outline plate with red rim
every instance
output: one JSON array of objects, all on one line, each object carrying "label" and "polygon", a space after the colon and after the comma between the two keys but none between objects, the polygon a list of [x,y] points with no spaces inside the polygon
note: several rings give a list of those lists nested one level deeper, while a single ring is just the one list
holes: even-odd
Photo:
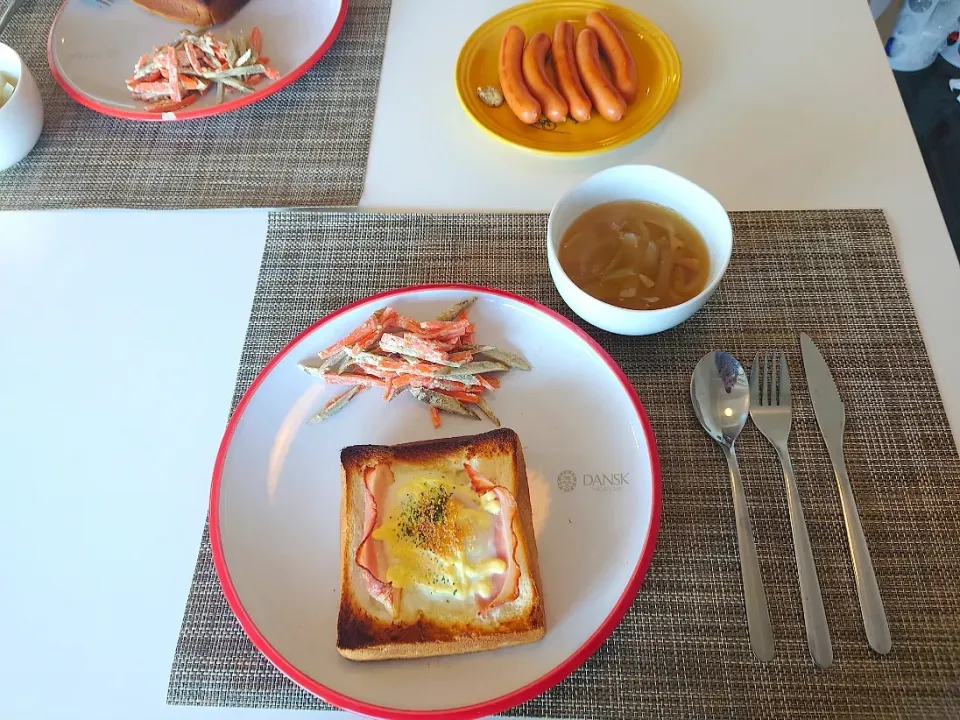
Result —
[{"label": "plate with red rim", "polygon": [[[571,321],[528,299],[502,291],[461,285],[409,287],[372,296],[340,309],[306,329],[270,361],[241,400],[226,429],[216,461],[211,488],[210,532],[215,566],[229,604],[251,641],[279,670],[307,690],[341,708],[379,718],[477,718],[503,711],[548,690],[590,657],[625,615],[642,583],[653,554],[660,518],[661,480],[655,440],[645,411],[629,379],[601,346]],[[338,391],[305,374],[298,366],[349,333],[376,310],[389,306],[417,320],[429,320],[455,303],[476,296],[468,315],[476,327],[475,341],[517,351],[533,366],[529,372],[510,370],[488,400],[501,422],[518,433],[525,453],[548,629],[543,639],[533,644],[472,654],[412,660],[356,662],[343,659],[335,649],[339,594],[340,449],[355,444],[390,444],[479,433],[492,429],[492,424],[444,414],[441,428],[434,429],[427,408],[407,393],[386,404],[376,392],[362,393],[335,416],[315,425],[306,423]]]},{"label": "plate with red rim", "polygon": [[156,47],[175,42],[183,24],[156,15],[128,0],[114,0],[110,3],[93,0],[65,0],[55,17],[48,39],[48,61],[53,76],[71,98],[99,113],[128,120],[159,121],[185,120],[219,115],[257,102],[283,89],[307,72],[327,52],[342,28],[348,5],[347,0],[251,0],[230,20],[210,30],[219,40],[248,34],[257,26],[263,35],[263,53],[281,76],[275,80],[262,82],[253,93],[242,95],[228,93],[223,103],[217,103],[216,91],[209,92],[193,104],[174,112],[147,112],[145,102],[133,98],[125,85],[140,57]]}]

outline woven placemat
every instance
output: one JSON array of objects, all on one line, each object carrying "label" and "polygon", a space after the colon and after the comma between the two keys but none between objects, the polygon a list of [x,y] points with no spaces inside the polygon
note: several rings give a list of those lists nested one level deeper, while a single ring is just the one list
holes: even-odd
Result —
[{"label": "woven placemat", "polygon": [[354,206],[362,193],[391,4],[390,0],[351,0],[340,36],[316,66],[290,86],[250,106],[215,118],[165,123],[132,122],[103,116],[71,100],[51,76],[46,57],[47,36],[61,0],[27,0],[5,32],[2,41],[18,50],[38,82],[44,102],[46,126],[38,144],[27,158],[7,171],[0,171],[0,210],[105,207],[149,209]]},{"label": "woven placemat", "polygon": [[[697,316],[674,330],[649,338],[623,338],[585,327],[613,355],[633,381],[653,422],[663,469],[663,516],[652,568],[627,617],[594,657],[557,687],[510,713],[547,717],[608,718],[960,718],[960,463],[882,211],[859,211],[734,213],[735,253],[727,275],[714,298]],[[574,319],[554,290],[544,260],[545,215],[387,215],[273,213],[236,387],[234,404],[269,358],[306,326],[337,307],[377,291],[415,283],[468,281],[522,293]],[[753,659],[747,638],[729,483],[721,453],[702,432],[689,407],[689,376],[695,364],[709,349],[725,348],[749,363],[756,351],[780,347],[788,351],[795,394],[791,447],[837,658],[829,671],[815,670],[808,655],[782,476],[773,450],[751,426],[737,443],[777,642],[775,661],[763,667]],[[327,707],[279,674],[247,640],[223,599],[205,531],[169,684],[168,703],[305,709]],[[797,332],[810,332],[828,359],[848,407],[847,461],[895,641],[891,655],[882,658],[867,650],[833,473],[812,412],[800,360]]]}]

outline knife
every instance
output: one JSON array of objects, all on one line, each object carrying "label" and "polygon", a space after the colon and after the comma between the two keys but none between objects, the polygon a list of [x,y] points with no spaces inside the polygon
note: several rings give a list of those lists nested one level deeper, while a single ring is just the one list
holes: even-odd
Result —
[{"label": "knife", "polygon": [[871,558],[864,534],[844,461],[843,438],[845,423],[845,410],[831,372],[821,353],[808,335],[800,332],[800,344],[806,378],[817,421],[835,471],[864,626],[869,646],[879,654],[889,654],[892,644],[890,633]]}]

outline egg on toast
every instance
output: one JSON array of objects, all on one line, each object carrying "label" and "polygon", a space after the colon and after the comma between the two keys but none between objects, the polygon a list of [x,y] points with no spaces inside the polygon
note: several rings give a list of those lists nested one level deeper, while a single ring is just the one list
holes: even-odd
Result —
[{"label": "egg on toast", "polygon": [[507,428],[483,434],[393,446],[353,446],[342,450],[341,553],[341,596],[336,647],[343,656],[353,660],[409,658],[473,652],[533,642],[545,633],[544,607],[523,453],[517,434]]}]

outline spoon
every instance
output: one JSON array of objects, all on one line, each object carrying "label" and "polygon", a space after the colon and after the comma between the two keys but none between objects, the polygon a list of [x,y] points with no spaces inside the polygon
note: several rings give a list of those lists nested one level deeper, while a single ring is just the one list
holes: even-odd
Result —
[{"label": "spoon", "polygon": [[711,351],[699,361],[692,376],[690,391],[694,413],[708,435],[721,446],[729,467],[733,498],[745,604],[751,646],[756,657],[763,662],[769,662],[774,656],[774,642],[768,608],[752,533],[751,524],[734,445],[749,416],[750,395],[748,379],[740,363],[731,354],[720,351]]}]

